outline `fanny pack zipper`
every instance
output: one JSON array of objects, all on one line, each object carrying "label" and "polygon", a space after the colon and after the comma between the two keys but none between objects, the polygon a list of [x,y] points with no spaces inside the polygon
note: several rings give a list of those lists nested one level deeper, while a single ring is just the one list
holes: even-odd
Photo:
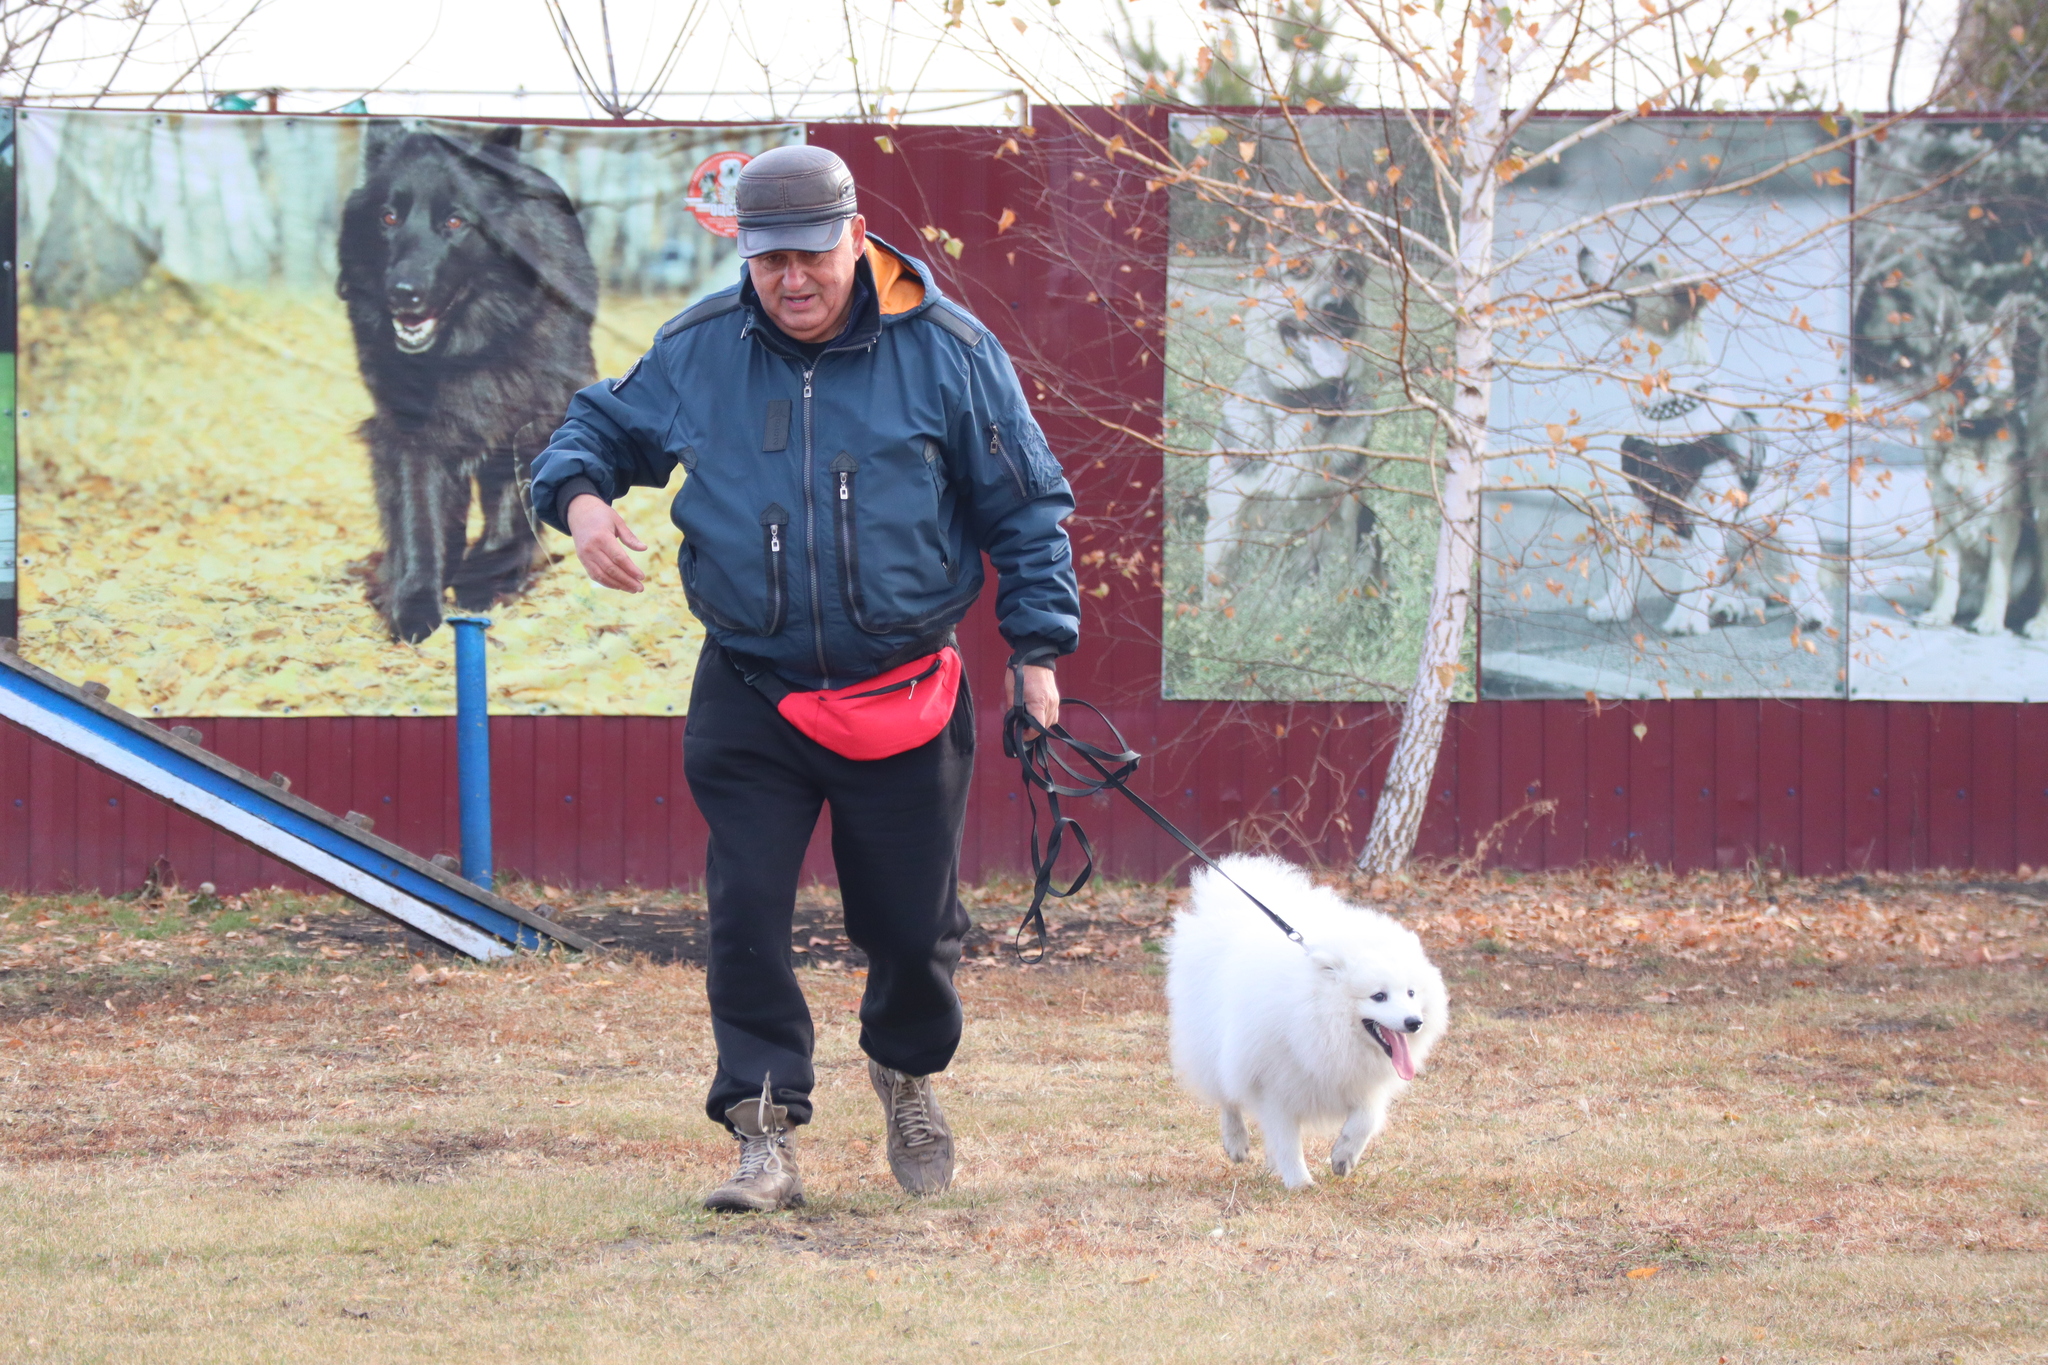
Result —
[{"label": "fanny pack zipper", "polygon": [[930,664],[920,673],[910,678],[873,690],[852,694],[848,700],[876,697],[907,689],[913,698],[917,685],[935,675],[943,665],[943,651],[932,655]]}]

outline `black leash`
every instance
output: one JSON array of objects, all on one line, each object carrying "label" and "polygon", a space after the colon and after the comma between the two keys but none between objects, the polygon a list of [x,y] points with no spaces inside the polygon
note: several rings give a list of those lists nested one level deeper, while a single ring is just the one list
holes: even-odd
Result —
[{"label": "black leash", "polygon": [[[1031,963],[1043,960],[1048,936],[1042,907],[1048,896],[1066,898],[1087,885],[1095,869],[1092,846],[1079,822],[1061,810],[1061,797],[1090,797],[1114,788],[1187,851],[1240,892],[1293,942],[1303,944],[1303,937],[1295,928],[1226,873],[1206,852],[1128,786],[1128,778],[1138,770],[1142,756],[1130,748],[1109,718],[1091,703],[1063,698],[1061,710],[1079,707],[1096,715],[1111,738],[1107,748],[1073,737],[1062,725],[1042,726],[1024,707],[1022,666],[1013,666],[1013,704],[1004,721],[1004,754],[1019,760],[1032,822],[1030,845],[1035,878],[1032,901],[1015,934],[1018,956]],[[1069,829],[1084,861],[1073,881],[1064,890],[1054,887],[1055,870]],[[1051,823],[1041,857],[1035,792],[1043,792]],[[1078,768],[1053,747],[1056,740],[1079,757],[1085,768]],[[1020,943],[1027,927],[1034,930],[1037,942],[1027,951]]]}]

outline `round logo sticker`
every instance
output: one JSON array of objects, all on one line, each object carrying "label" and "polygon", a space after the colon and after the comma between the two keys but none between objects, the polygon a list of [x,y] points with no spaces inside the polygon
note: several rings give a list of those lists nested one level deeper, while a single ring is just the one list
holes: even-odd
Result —
[{"label": "round logo sticker", "polygon": [[723,151],[714,154],[702,162],[691,175],[686,190],[685,202],[700,225],[714,234],[729,238],[736,237],[738,230],[736,218],[736,189],[741,170],[751,158],[748,154],[737,151]]}]

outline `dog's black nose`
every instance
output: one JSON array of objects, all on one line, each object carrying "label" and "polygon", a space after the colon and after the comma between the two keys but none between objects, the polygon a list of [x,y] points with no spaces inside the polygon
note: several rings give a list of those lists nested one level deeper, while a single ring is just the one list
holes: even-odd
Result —
[{"label": "dog's black nose", "polygon": [[1353,335],[1361,328],[1363,320],[1354,302],[1348,295],[1334,294],[1324,301],[1316,311],[1323,330],[1334,336],[1341,337]]},{"label": "dog's black nose", "polygon": [[1416,1016],[1409,1016],[1403,1020],[1405,1030],[1410,1033],[1418,1031],[1423,1026],[1423,1020]]},{"label": "dog's black nose", "polygon": [[423,295],[421,287],[411,281],[401,280],[392,282],[388,287],[388,303],[394,311],[417,310],[422,303]]}]

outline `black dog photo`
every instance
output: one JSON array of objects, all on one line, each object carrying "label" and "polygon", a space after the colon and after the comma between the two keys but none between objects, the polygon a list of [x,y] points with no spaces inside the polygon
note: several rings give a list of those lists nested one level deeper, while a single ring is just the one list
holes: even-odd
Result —
[{"label": "black dog photo", "polygon": [[[488,610],[493,711],[522,714],[671,715],[682,706],[701,638],[665,593],[610,594],[579,574],[542,570],[571,547],[530,520],[521,484],[579,386],[627,371],[666,321],[734,280],[741,266],[716,186],[735,163],[802,138],[802,126],[526,125],[449,120],[39,109],[16,113],[20,224],[22,449],[23,650],[63,675],[105,681],[124,707],[155,716],[442,715],[454,706],[453,649],[445,613]],[[681,533],[659,516],[643,527],[655,587],[672,589]]]},{"label": "black dog photo", "polygon": [[[370,594],[395,639],[418,643],[440,627],[447,589],[460,609],[478,612],[524,591],[542,563],[539,539],[525,502],[529,461],[544,445],[574,392],[596,376],[590,336],[597,304],[597,275],[573,204],[557,182],[520,160],[518,126],[476,142],[435,131],[404,132],[373,124],[362,186],[348,199],[341,219],[339,292],[347,307],[361,373],[377,410],[359,429],[371,457],[383,548]],[[467,540],[471,496],[482,506],[482,535]]]}]

